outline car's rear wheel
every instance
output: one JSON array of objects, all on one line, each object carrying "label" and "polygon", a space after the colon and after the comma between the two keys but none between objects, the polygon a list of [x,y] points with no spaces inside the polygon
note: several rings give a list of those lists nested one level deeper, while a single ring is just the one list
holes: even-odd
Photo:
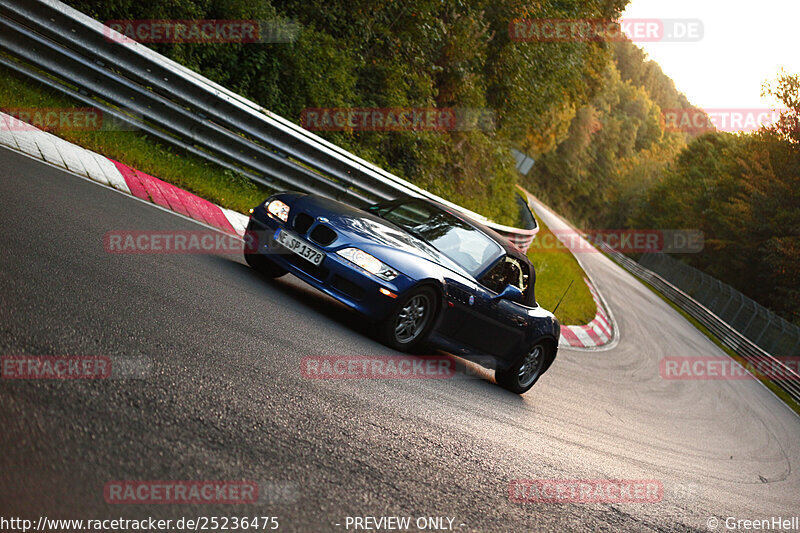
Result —
[{"label": "car's rear wheel", "polygon": [[495,374],[496,381],[500,386],[518,394],[522,394],[528,391],[532,387],[547,368],[549,363],[548,361],[552,356],[552,350],[548,343],[540,341],[532,346],[524,356],[515,364],[505,370],[498,369]]},{"label": "car's rear wheel", "polygon": [[286,274],[286,270],[271,261],[258,253],[245,253],[244,256],[247,263],[255,270],[265,276],[272,278],[277,278]]},{"label": "car's rear wheel", "polygon": [[385,343],[395,349],[403,351],[411,351],[421,346],[427,338],[433,325],[437,310],[437,301],[436,292],[428,287],[419,287],[410,291],[400,299],[397,305],[381,326],[381,335]]}]

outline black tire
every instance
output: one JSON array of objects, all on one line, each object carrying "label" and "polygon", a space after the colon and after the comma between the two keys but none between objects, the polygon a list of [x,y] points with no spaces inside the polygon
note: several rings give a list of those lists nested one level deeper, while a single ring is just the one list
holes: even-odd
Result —
[{"label": "black tire", "polygon": [[438,297],[436,291],[429,287],[420,287],[411,290],[400,299],[394,309],[380,326],[381,338],[386,345],[397,350],[409,352],[415,350],[423,345],[433,327],[438,311]]},{"label": "black tire", "polygon": [[537,341],[519,361],[506,370],[496,370],[495,377],[497,384],[510,391],[519,394],[523,394],[529,390],[538,380],[547,369],[552,361],[553,354],[553,350],[549,342],[543,341]]},{"label": "black tire", "polygon": [[284,269],[258,253],[245,253],[244,256],[247,263],[255,270],[266,277],[273,278],[277,278],[284,275],[288,272]]}]

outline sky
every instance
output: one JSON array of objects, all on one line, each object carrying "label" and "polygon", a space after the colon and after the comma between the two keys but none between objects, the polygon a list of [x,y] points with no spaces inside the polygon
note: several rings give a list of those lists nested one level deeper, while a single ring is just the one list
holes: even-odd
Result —
[{"label": "sky", "polygon": [[763,82],[774,80],[782,67],[791,73],[800,73],[800,0],[632,0],[621,18],[626,19],[697,19],[702,22],[703,36],[694,42],[637,42],[675,83],[678,90],[684,93],[692,104],[707,109],[759,109],[777,107],[775,99],[760,96]]}]

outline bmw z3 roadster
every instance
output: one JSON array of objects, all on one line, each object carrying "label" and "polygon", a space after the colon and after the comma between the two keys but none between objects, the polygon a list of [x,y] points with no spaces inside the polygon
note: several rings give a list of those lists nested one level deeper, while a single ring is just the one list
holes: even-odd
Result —
[{"label": "bmw z3 roadster", "polygon": [[535,270],[527,257],[494,231],[449,207],[423,199],[401,199],[359,209],[320,196],[289,192],[274,195],[252,210],[248,226],[245,259],[250,266],[272,279],[290,273],[378,323],[382,342],[401,351],[418,350],[423,344],[494,368],[497,384],[520,395],[530,389],[555,360],[561,327],[553,314],[537,305],[534,292]]}]

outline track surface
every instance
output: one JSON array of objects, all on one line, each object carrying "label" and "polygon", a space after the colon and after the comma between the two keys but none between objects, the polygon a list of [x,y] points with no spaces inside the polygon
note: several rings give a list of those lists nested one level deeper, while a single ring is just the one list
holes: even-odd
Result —
[{"label": "track surface", "polygon": [[[306,355],[394,354],[371,338],[363,319],[292,278],[269,282],[255,275],[237,255],[108,255],[103,248],[103,234],[112,229],[193,230],[198,225],[5,149],[0,150],[0,250],[0,354],[146,356],[154,362],[148,379],[85,381],[0,380],[0,516],[78,518],[278,515],[282,531],[344,531],[345,516],[450,516],[459,531],[626,530],[706,530],[707,517],[765,518],[800,514],[800,419],[757,382],[667,381],[659,377],[659,358],[670,355],[722,355],[718,349],[679,315],[629,275],[598,253],[581,257],[617,319],[622,340],[612,350],[593,352],[561,350],[554,366],[529,393],[519,398],[493,385],[490,372],[446,380],[307,380],[300,373],[300,359]],[[108,505],[102,495],[106,481],[123,480],[200,480],[239,479],[295,483],[298,498],[291,504],[234,506]],[[665,499],[655,504],[519,504],[508,501],[508,482],[515,479],[655,479],[664,481]]]}]

